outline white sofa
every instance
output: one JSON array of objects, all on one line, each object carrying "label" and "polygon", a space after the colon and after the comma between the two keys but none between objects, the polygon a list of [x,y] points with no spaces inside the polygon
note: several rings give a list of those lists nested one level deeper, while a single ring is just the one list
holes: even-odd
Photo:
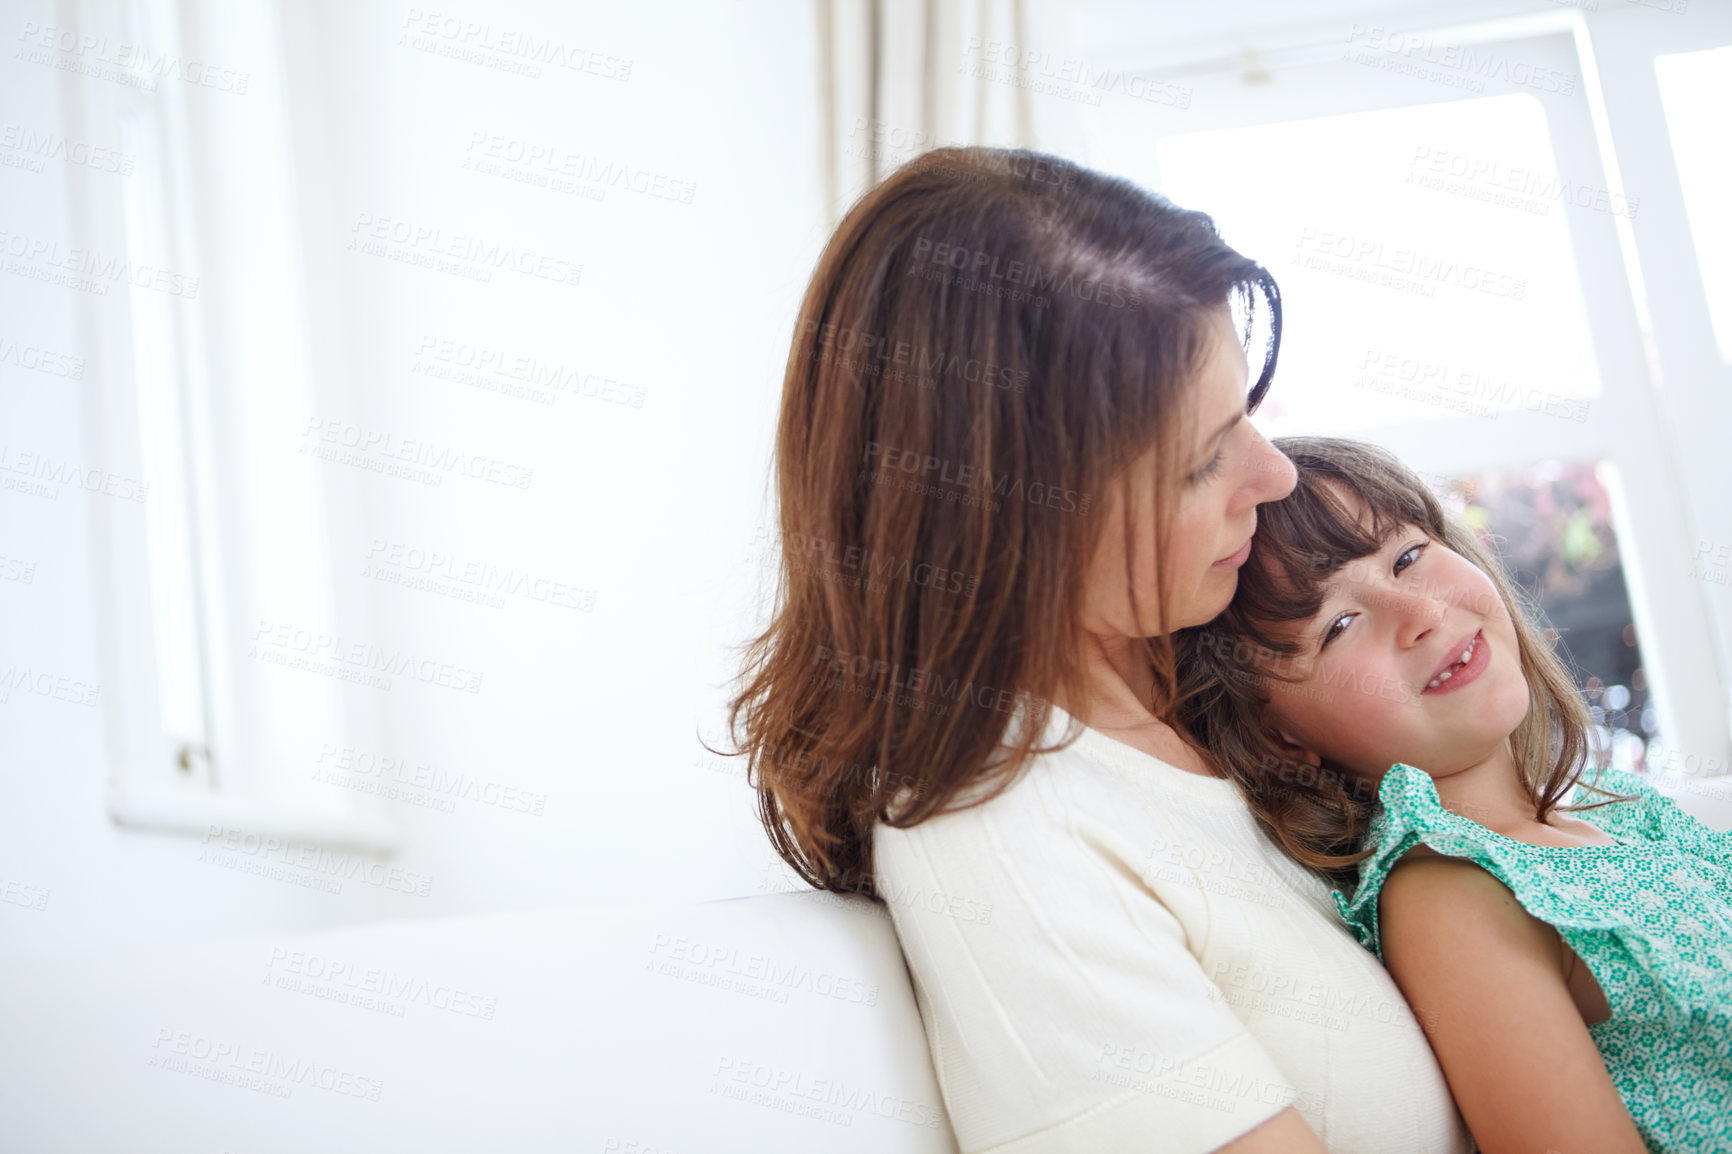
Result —
[{"label": "white sofa", "polygon": [[350,1151],[674,1154],[861,1151],[881,1154],[954,1152],[903,959],[884,909],[864,900],[803,891],[697,904],[548,911],[408,922],[118,954],[77,964],[11,965],[0,969],[0,1125],[8,1154]]}]

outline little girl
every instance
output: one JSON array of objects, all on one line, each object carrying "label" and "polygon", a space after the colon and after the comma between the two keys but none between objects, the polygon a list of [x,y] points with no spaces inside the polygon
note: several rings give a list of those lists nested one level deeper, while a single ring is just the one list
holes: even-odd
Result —
[{"label": "little girl", "polygon": [[1468,1126],[1484,1152],[1732,1152],[1732,835],[1709,830],[1638,776],[1593,764],[1590,720],[1571,677],[1522,609],[1506,576],[1474,536],[1447,516],[1423,481],[1382,448],[1333,438],[1285,438],[1275,442],[1297,465],[1298,485],[1287,499],[1262,506],[1252,552],[1228,612],[1185,637],[1185,719],[1245,791],[1265,828],[1289,854],[1333,882],[1340,915],[1387,967],[1422,1021]]}]

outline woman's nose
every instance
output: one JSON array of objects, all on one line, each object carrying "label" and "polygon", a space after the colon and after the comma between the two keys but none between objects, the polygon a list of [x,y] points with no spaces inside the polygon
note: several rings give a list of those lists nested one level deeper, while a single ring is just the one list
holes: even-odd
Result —
[{"label": "woman's nose", "polygon": [[1255,472],[1252,487],[1257,503],[1280,500],[1292,492],[1296,484],[1297,477],[1296,468],[1288,457],[1258,433],[1255,442],[1256,459],[1254,465]]}]

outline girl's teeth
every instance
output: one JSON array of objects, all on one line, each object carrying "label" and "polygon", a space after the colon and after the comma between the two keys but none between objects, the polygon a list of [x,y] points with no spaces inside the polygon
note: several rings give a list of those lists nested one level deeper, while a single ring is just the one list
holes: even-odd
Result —
[{"label": "girl's teeth", "polygon": [[[1470,660],[1477,642],[1477,636],[1469,644],[1458,659],[1458,667],[1463,666]],[[1455,670],[1451,669],[1446,671],[1428,683],[1428,688],[1434,688],[1451,678]]]}]

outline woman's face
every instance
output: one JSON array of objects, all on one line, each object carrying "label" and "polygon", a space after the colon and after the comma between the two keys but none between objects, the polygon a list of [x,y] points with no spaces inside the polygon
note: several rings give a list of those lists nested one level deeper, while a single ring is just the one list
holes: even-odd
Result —
[{"label": "woman's face", "polygon": [[[1152,637],[1164,631],[1157,614],[1158,564],[1166,564],[1169,584],[1165,631],[1206,623],[1222,612],[1231,600],[1257,524],[1255,506],[1289,494],[1297,478],[1291,462],[1260,435],[1247,417],[1248,363],[1225,304],[1212,313],[1213,348],[1189,389],[1188,401],[1196,415],[1194,433],[1176,469],[1176,501],[1164,558],[1156,557],[1154,489],[1158,469],[1167,464],[1154,449],[1135,460],[1099,510],[1106,519],[1101,544],[1091,564],[1085,592],[1083,628],[1102,638]],[[1134,616],[1125,577],[1127,550],[1134,559],[1132,572],[1141,619]],[[1122,514],[1129,484],[1133,541],[1127,543]]]},{"label": "woman's face", "polygon": [[1325,599],[1316,615],[1278,631],[1302,647],[1283,674],[1304,676],[1296,685],[1270,677],[1268,720],[1304,761],[1326,760],[1374,783],[1397,761],[1412,764],[1440,778],[1490,758],[1527,715],[1530,697],[1520,663],[1513,620],[1490,578],[1472,562],[1412,525],[1401,525],[1375,554],[1348,563],[1325,584]]}]

